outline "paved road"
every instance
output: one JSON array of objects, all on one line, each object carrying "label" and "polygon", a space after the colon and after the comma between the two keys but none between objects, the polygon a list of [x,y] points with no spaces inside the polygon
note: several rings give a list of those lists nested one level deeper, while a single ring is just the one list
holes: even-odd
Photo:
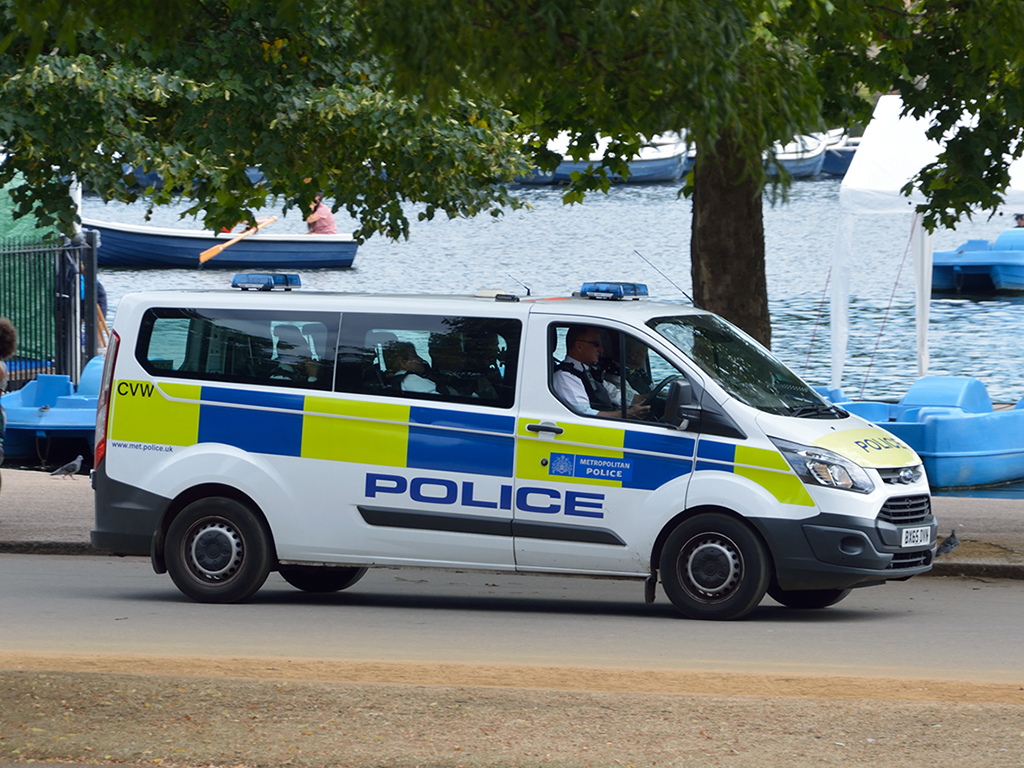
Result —
[{"label": "paved road", "polygon": [[306,595],[291,588],[275,574],[249,604],[225,606],[198,605],[180,596],[167,576],[157,576],[142,558],[1,554],[0,559],[0,657],[41,654],[183,657],[191,659],[265,658],[268,664],[314,660],[523,665],[570,665],[601,668],[900,677],[1024,683],[1024,656],[1019,650],[1024,631],[1024,581],[939,577],[856,590],[845,602],[823,611],[801,612],[781,608],[767,598],[748,620],[726,624],[679,620],[662,594],[653,606],[644,605],[641,583],[531,576],[377,569],[349,591],[327,596]]}]

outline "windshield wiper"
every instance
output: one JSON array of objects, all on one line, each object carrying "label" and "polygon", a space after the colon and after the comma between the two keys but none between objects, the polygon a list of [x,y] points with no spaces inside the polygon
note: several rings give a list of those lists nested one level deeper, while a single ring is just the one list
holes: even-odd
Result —
[{"label": "windshield wiper", "polygon": [[836,418],[842,418],[846,416],[846,412],[842,409],[834,405],[824,404],[814,404],[793,409],[790,415],[797,418],[830,416]]}]

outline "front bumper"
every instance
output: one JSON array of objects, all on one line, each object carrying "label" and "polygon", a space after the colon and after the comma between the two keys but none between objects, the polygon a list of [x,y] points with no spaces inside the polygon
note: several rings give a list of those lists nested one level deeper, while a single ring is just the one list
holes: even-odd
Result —
[{"label": "front bumper", "polygon": [[[888,580],[902,580],[930,570],[935,551],[937,524],[930,510],[918,520],[896,523],[880,518],[874,520],[826,513],[804,520],[759,519],[754,521],[769,546],[774,560],[776,581],[782,590],[843,589],[881,583]],[[901,547],[903,528],[930,527],[929,544],[910,547]]]}]

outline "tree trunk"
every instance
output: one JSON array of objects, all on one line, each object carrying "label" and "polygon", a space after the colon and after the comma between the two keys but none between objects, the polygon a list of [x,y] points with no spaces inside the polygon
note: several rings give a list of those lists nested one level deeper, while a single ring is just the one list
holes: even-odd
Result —
[{"label": "tree trunk", "polygon": [[744,174],[745,148],[740,146],[732,133],[725,133],[716,143],[713,151],[698,149],[695,172],[691,245],[691,273],[695,302],[701,307],[723,317],[739,327],[765,346],[770,348],[771,331],[766,282],[762,198],[756,174]]}]

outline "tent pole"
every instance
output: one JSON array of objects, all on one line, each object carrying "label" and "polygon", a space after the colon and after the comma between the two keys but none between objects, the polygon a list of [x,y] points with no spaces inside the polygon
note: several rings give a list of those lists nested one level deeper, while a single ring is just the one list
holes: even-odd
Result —
[{"label": "tent pole", "polygon": [[928,333],[932,280],[932,254],[933,250],[931,233],[927,231],[923,225],[923,215],[915,211],[911,239],[914,265],[916,301],[915,306],[915,318],[918,370],[919,377],[927,376],[929,367],[929,355]]}]

